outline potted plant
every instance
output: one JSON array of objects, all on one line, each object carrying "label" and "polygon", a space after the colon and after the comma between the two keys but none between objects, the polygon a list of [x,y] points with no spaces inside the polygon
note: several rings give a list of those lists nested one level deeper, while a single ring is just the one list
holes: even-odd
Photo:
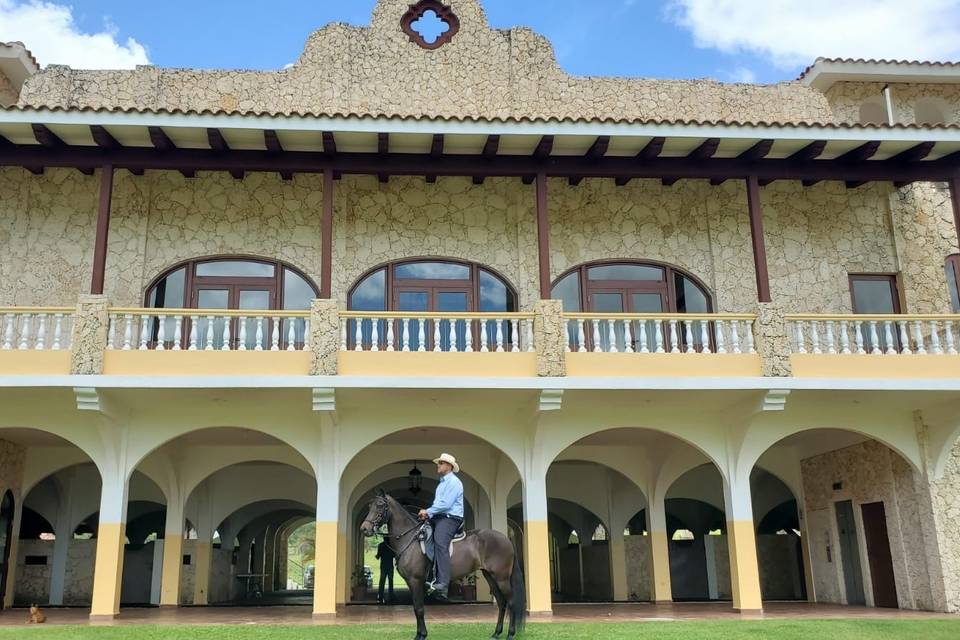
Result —
[{"label": "potted plant", "polygon": [[359,565],[354,568],[352,575],[352,582],[351,599],[355,602],[360,602],[365,600],[368,592],[368,585],[365,567]]},{"label": "potted plant", "polygon": [[462,599],[467,602],[474,602],[477,598],[477,585],[476,587],[477,579],[476,574],[471,574],[463,578],[461,582]]}]

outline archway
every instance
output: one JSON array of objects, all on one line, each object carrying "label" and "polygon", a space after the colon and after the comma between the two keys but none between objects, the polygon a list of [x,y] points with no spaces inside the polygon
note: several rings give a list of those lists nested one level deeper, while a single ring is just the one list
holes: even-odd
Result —
[{"label": "archway", "polygon": [[[510,529],[507,519],[508,493],[520,476],[515,464],[500,448],[464,429],[425,426],[403,429],[384,435],[359,450],[347,466],[341,478],[341,521],[345,526],[340,554],[344,580],[341,586],[343,602],[375,602],[379,580],[379,563],[375,561],[376,545],[360,536],[359,526],[374,492],[382,488],[412,509],[425,507],[432,503],[437,480],[434,465],[428,461],[443,452],[454,454],[461,466],[460,478],[465,489],[465,524],[467,528],[492,528],[507,534]],[[471,576],[451,588],[451,597],[466,601],[489,600],[489,591],[482,576]],[[418,487],[412,483],[411,472],[415,465],[420,473]],[[397,579],[395,596],[402,602],[401,581]]]},{"label": "archway", "polygon": [[[757,510],[758,498],[754,500],[761,574],[770,549],[765,550],[761,539],[778,537],[781,557],[796,557],[784,548],[793,532],[787,528],[796,525],[802,551],[805,592],[809,600],[828,603],[930,609],[937,596],[931,583],[911,581],[909,576],[928,570],[926,555],[921,551],[926,543],[922,528],[923,491],[915,468],[901,453],[867,434],[839,428],[802,430],[783,438],[762,452],[753,471],[756,478],[759,468],[776,478],[765,482],[772,487],[767,496],[760,495],[767,508]],[[788,495],[797,500],[796,519],[793,513]]]},{"label": "archway", "polygon": [[[159,603],[167,605],[233,604],[246,601],[276,604],[286,604],[286,553],[282,548],[282,535],[294,520],[315,522],[317,487],[313,468],[296,448],[263,431],[237,427],[212,427],[183,433],[155,447],[140,460],[137,469],[155,480],[169,499],[157,543],[162,566],[159,584]],[[304,592],[294,596],[308,601],[310,593]],[[127,530],[136,523],[131,513]]]}]

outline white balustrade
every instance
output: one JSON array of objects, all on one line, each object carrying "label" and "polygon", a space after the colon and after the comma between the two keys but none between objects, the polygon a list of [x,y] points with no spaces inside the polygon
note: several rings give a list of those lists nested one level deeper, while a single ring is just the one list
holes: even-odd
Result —
[{"label": "white balustrade", "polygon": [[960,342],[960,315],[889,316],[825,315],[821,316],[795,316],[787,318],[793,338],[792,350],[794,354],[863,355],[877,356],[912,355],[957,355]]},{"label": "white balustrade", "polygon": [[0,351],[52,351],[69,350],[71,342],[73,323],[73,309],[13,308],[0,308]]},{"label": "white balustrade", "polygon": [[472,314],[412,313],[405,315],[398,313],[371,313],[347,312],[340,315],[340,350],[363,352],[446,352],[451,353],[534,352],[533,316],[529,314]]},{"label": "white balustrade", "polygon": [[[246,311],[190,310],[125,309],[110,310],[106,350],[173,351],[301,351],[309,348],[309,312]],[[65,331],[61,322],[60,343],[62,347]],[[54,345],[57,337],[55,328]]]},{"label": "white balustrade", "polygon": [[566,314],[567,334],[567,352],[622,353],[634,353],[645,354],[656,353],[717,355],[755,353],[753,329],[755,318],[749,315],[715,314],[702,315],[696,314],[622,314],[600,315],[582,314]]}]

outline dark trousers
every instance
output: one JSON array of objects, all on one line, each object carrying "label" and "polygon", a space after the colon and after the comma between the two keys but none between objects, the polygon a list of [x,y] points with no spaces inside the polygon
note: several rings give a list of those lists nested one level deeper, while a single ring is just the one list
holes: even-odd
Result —
[{"label": "dark trousers", "polygon": [[451,517],[437,517],[432,520],[436,568],[436,579],[434,583],[436,587],[448,588],[450,584],[451,567],[449,550],[452,539],[462,524],[462,519]]},{"label": "dark trousers", "polygon": [[[379,584],[378,601],[382,602],[393,601],[394,597],[394,570],[392,565],[388,567],[381,567],[381,572]],[[384,587],[387,582],[389,583],[388,594],[388,599],[384,600]]]}]

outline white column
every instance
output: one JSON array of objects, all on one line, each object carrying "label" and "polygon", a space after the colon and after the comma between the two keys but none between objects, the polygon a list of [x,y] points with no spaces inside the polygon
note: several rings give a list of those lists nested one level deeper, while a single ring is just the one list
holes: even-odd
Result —
[{"label": "white column", "polygon": [[546,490],[546,474],[539,464],[528,464],[524,472],[523,484],[524,532],[524,548],[528,601],[528,605],[531,615],[552,615],[552,594],[550,577],[551,573],[550,568],[547,497]]},{"label": "white column", "polygon": [[744,474],[731,473],[724,480],[725,500],[731,581],[734,609],[741,612],[762,611],[762,604],[751,494],[748,472]]},{"label": "white column", "polygon": [[125,470],[115,469],[103,474],[94,577],[90,619],[111,619],[116,617],[119,613],[125,542],[125,532],[128,501],[128,483]]},{"label": "white column", "polygon": [[163,548],[162,565],[154,564],[161,567],[160,605],[166,607],[177,607],[180,603],[180,586],[183,557],[183,536],[184,524],[183,501],[179,495],[172,495],[167,506]]}]

